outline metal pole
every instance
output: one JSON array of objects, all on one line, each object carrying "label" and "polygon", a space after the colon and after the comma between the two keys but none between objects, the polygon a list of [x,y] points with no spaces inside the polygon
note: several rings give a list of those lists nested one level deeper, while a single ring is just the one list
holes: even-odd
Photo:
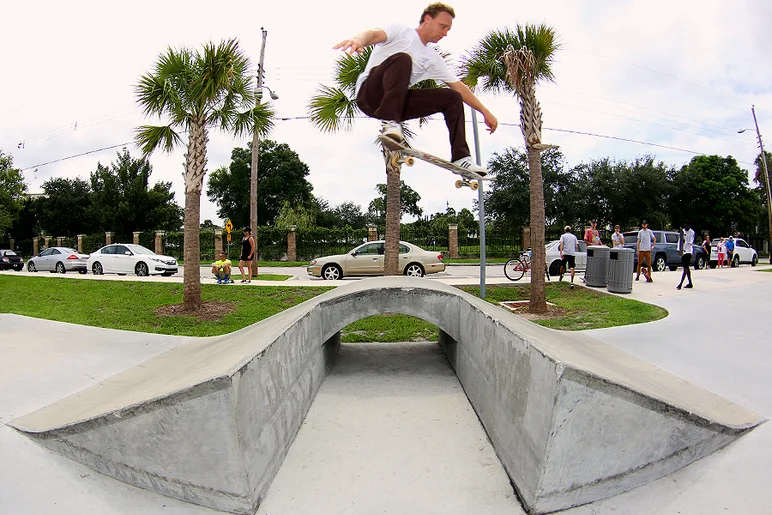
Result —
[{"label": "metal pole", "polygon": [[766,186],[768,217],[769,244],[770,250],[769,262],[772,264],[772,196],[770,193],[770,182],[772,182],[772,177],[770,177],[767,162],[766,156],[763,145],[761,135],[759,129],[755,112],[755,106],[752,106],[752,113],[761,153],[761,159],[763,167]]},{"label": "metal pole", "polygon": [[[484,195],[483,186],[483,181],[478,181],[478,197],[479,215],[480,219],[479,223],[480,261],[480,297],[484,299],[486,296],[486,286],[485,282],[486,276],[486,250],[485,227]],[[481,161],[481,157],[479,141],[479,135],[476,111],[471,107],[471,117],[473,128],[475,155],[478,166],[482,166]]]},{"label": "metal pole", "polygon": [[[258,178],[259,136],[256,125],[253,130],[252,149],[250,177],[250,225],[255,244],[255,252],[252,266],[251,275],[258,276],[258,240],[257,235],[258,213]],[[259,63],[257,73],[257,82],[255,92],[256,104],[260,104],[263,84],[263,68],[267,31],[261,27],[262,37],[262,43]]]}]

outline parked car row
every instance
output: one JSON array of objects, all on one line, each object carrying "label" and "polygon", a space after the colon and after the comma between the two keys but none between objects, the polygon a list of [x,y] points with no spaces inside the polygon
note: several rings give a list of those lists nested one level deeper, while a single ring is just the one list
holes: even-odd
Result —
[{"label": "parked car row", "polygon": [[[667,267],[673,272],[681,266],[681,258],[678,254],[677,246],[678,242],[678,231],[653,231],[656,241],[652,253],[652,270],[657,271],[664,271]],[[735,250],[731,266],[736,267],[742,264],[749,264],[754,267],[759,262],[757,253],[743,238],[734,238]],[[696,269],[703,269],[709,266],[714,269],[717,264],[717,238],[712,244],[710,257],[700,245],[694,245],[692,255],[692,266]],[[558,239],[546,243],[546,262],[550,276],[558,276],[561,264]],[[586,242],[579,241],[579,249],[576,254],[576,271],[586,270],[587,251]],[[624,247],[636,250],[638,232],[631,231],[623,233],[625,243]],[[637,267],[638,256],[634,253],[634,266]]]},{"label": "parked car row", "polygon": [[[47,271],[53,273],[78,272],[85,275],[90,271],[96,275],[111,273],[122,275],[133,274],[140,276],[156,275],[171,276],[178,272],[178,264],[175,258],[163,255],[159,255],[141,245],[129,244],[111,244],[105,246],[89,255],[80,253],[76,250],[68,247],[49,247],[27,261],[26,266],[29,272]],[[24,266],[23,259],[11,250],[0,250],[0,269],[8,269],[12,268],[18,271],[22,270]]]}]

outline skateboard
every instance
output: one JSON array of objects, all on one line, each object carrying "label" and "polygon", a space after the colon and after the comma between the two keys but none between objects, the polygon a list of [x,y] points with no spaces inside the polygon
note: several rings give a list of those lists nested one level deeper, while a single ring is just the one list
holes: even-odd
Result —
[{"label": "skateboard", "polygon": [[457,166],[450,162],[435,156],[399,143],[388,136],[380,135],[377,138],[383,147],[395,153],[391,163],[395,168],[404,163],[408,166],[413,166],[416,158],[439,167],[446,169],[462,177],[455,184],[456,188],[461,188],[467,186],[474,190],[479,189],[479,181],[486,180],[492,180],[476,173],[469,171]]}]

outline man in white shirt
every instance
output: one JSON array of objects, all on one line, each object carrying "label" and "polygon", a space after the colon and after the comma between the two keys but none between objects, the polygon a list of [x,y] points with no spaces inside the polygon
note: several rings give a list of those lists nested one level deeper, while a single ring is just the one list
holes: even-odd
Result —
[{"label": "man in white shirt", "polygon": [[573,288],[573,284],[575,272],[575,254],[579,247],[578,240],[575,235],[571,233],[571,227],[567,225],[564,229],[564,234],[561,236],[559,246],[560,255],[563,262],[561,268],[560,281],[562,281],[563,274],[565,270],[570,270],[571,281],[570,288]]},{"label": "man in white shirt", "polygon": [[[365,70],[358,79],[356,86],[356,100],[359,107],[366,115],[382,120],[381,133],[400,142],[404,140],[401,122],[424,117],[441,112],[444,116],[450,134],[451,150],[451,161],[456,165],[482,175],[488,172],[473,162],[465,136],[464,103],[479,111],[483,116],[489,132],[493,133],[497,127],[498,121],[477,98],[467,86],[461,82],[449,68],[440,54],[428,43],[436,43],[446,36],[452,25],[455,13],[451,7],[441,3],[433,3],[423,11],[419,25],[415,30],[398,24],[364,31],[339,43],[334,47],[350,54],[363,52],[366,47],[375,45]],[[411,90],[411,86],[429,78],[446,83],[449,87]]]},{"label": "man in white shirt", "polygon": [[682,229],[679,232],[678,252],[681,256],[681,261],[683,269],[682,276],[677,288],[679,290],[681,289],[685,278],[688,279],[688,283],[684,288],[693,288],[690,268],[692,257],[694,239],[695,235],[688,222],[685,222]]},{"label": "man in white shirt", "polygon": [[647,282],[653,282],[651,277],[652,273],[652,250],[656,242],[656,239],[653,232],[648,229],[648,224],[647,220],[642,220],[642,229],[638,231],[637,242],[637,251],[638,255],[637,274],[635,280],[638,281],[640,277],[642,262],[646,260],[648,274],[647,275]]}]

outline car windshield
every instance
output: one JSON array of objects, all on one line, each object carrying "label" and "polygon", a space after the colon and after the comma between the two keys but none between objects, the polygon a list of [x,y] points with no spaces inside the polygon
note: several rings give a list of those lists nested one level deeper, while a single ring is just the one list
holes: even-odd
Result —
[{"label": "car windshield", "polygon": [[136,254],[142,254],[153,255],[156,254],[152,251],[140,245],[126,245]]}]

